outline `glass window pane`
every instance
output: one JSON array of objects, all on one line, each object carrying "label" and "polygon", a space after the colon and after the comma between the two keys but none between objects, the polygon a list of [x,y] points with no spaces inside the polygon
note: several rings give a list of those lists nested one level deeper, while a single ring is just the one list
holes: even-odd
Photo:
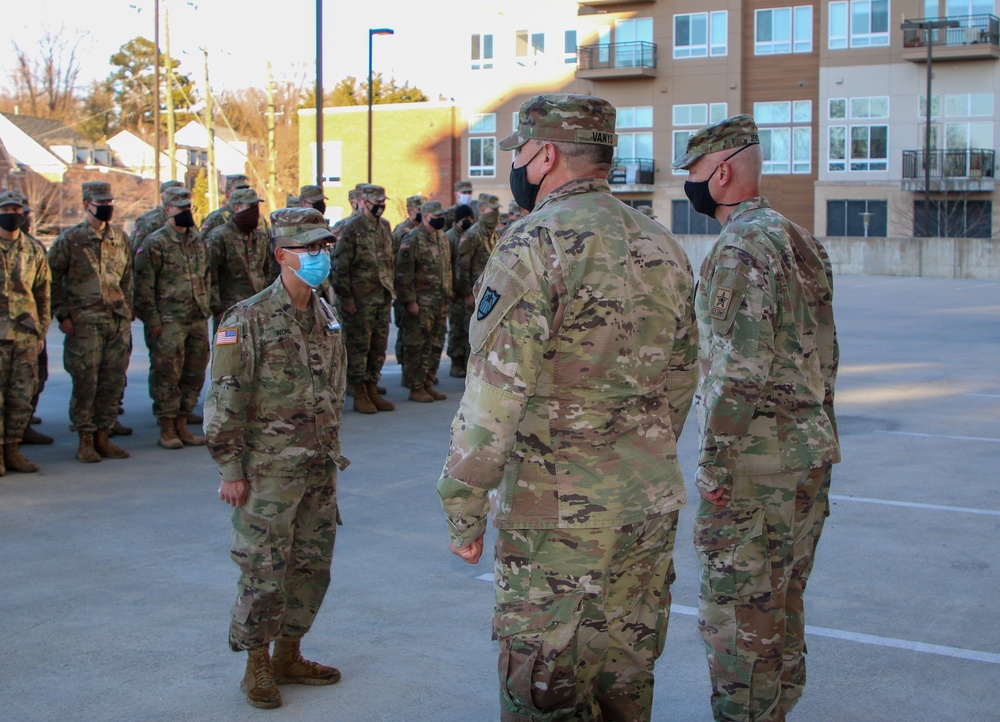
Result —
[{"label": "glass window pane", "polygon": [[797,123],[802,122],[811,122],[811,101],[793,101],[793,115],[792,120]]},{"label": "glass window pane", "polygon": [[713,12],[710,14],[711,50],[711,55],[716,56],[724,55],[727,53],[728,33],[728,14],[725,10],[720,12]]},{"label": "glass window pane", "polygon": [[772,10],[758,10],[756,13],[756,41],[759,43],[768,42],[773,39],[773,25]]},{"label": "glass window pane", "polygon": [[654,157],[653,152],[653,134],[650,132],[635,133],[635,153],[634,157],[638,158],[651,159]]},{"label": "glass window pane", "polygon": [[829,117],[832,119],[841,119],[846,118],[846,99],[830,99],[829,106]]},{"label": "glass window pane", "polygon": [[713,123],[721,121],[728,117],[727,112],[727,103],[714,103],[709,105],[709,123]]},{"label": "glass window pane", "polygon": [[636,108],[635,109],[635,127],[653,127],[653,110],[652,106],[641,106]]},{"label": "glass window pane", "polygon": [[990,93],[975,93],[970,96],[970,115],[975,116],[986,116],[988,117],[993,115],[993,95]]},{"label": "glass window pane", "polygon": [[889,118],[889,101],[888,97],[873,97],[869,99],[869,113],[871,118]]},{"label": "glass window pane", "polygon": [[945,97],[945,115],[949,117],[963,117],[969,115],[969,94],[947,94]]},{"label": "glass window pane", "polygon": [[829,28],[828,47],[831,49],[843,49],[847,47],[848,25],[848,6],[846,2],[831,2],[829,5]]},{"label": "glass window pane", "polygon": [[869,157],[873,159],[887,159],[888,143],[887,139],[888,135],[888,126],[872,126],[870,129],[870,140]]},{"label": "glass window pane", "polygon": [[833,126],[829,128],[829,156],[831,160],[841,160],[845,159],[845,148],[846,128],[843,126]]},{"label": "glass window pane", "polygon": [[630,107],[622,107],[617,110],[617,128],[628,128],[635,127],[634,116],[634,108]]},{"label": "glass window pane", "polygon": [[675,16],[675,46],[687,46],[691,45],[691,39],[690,16],[686,15]]},{"label": "glass window pane", "polygon": [[850,117],[856,119],[865,118],[869,117],[870,103],[868,98],[862,98],[851,98],[851,106]]},{"label": "glass window pane", "polygon": [[969,147],[980,149],[989,149],[993,148],[993,127],[992,123],[969,123]]},{"label": "glass window pane", "polygon": [[812,6],[801,6],[795,8],[794,25],[794,34],[795,44],[793,48],[794,52],[812,52],[812,36],[813,32],[812,15]]}]

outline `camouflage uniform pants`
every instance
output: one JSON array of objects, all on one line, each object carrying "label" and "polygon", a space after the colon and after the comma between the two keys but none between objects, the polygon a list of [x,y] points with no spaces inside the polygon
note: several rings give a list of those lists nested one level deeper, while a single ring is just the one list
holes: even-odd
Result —
[{"label": "camouflage uniform pants", "polygon": [[500,530],[495,549],[496,606],[493,619],[493,633],[498,642],[501,722],[628,720],[651,720],[654,663],[663,651],[669,618],[670,586],[674,580],[673,550],[678,514],[674,512],[618,528],[588,529]]},{"label": "camouflage uniform pants", "polygon": [[235,652],[267,644],[275,639],[299,639],[308,632],[324,599],[330,580],[330,569],[339,517],[336,499],[336,467],[331,463],[325,468],[304,471],[305,476],[290,478],[247,475],[251,490],[243,507],[234,509],[232,514],[233,534],[231,557],[240,568],[239,593],[233,608],[230,630],[230,646]]},{"label": "camouflage uniform pants", "polygon": [[0,341],[0,436],[4,443],[20,442],[24,431],[27,427],[33,412],[32,401],[37,382],[37,374],[38,338],[30,335],[24,335],[17,338]]},{"label": "camouflage uniform pants", "polygon": [[130,351],[130,321],[118,316],[107,315],[74,319],[74,333],[64,338],[64,367],[73,379],[73,387],[70,405],[70,419],[79,432],[93,432],[99,429],[112,429],[115,425],[119,400],[123,392]]},{"label": "camouflage uniform pants", "polygon": [[47,341],[43,346],[37,357],[37,384],[35,392],[31,399],[32,415],[36,411],[38,403],[48,377],[48,364]]},{"label": "camouflage uniform pants", "polygon": [[467,305],[463,297],[449,304],[448,323],[448,339],[447,354],[454,364],[465,367],[471,355],[471,349],[469,339],[469,328],[471,320],[472,308]]},{"label": "camouflage uniform pants", "polygon": [[190,414],[196,405],[204,383],[209,356],[209,350],[206,318],[187,322],[164,322],[162,335],[158,338],[153,337],[148,326],[145,330],[145,338],[150,354],[149,391],[153,404],[154,417],[174,417]]},{"label": "camouflage uniform pants", "polygon": [[716,720],[734,722],[781,721],[798,701],[806,681],[803,596],[817,546],[829,509],[830,466],[812,470],[769,475],[735,475],[732,499],[722,510],[701,499],[695,522],[695,547],[702,570],[700,597],[699,626],[706,645],[712,686],[712,706]]},{"label": "camouflage uniform pants", "polygon": [[340,314],[348,360],[348,385],[370,381],[377,382],[380,378],[386,355],[390,325],[391,299],[386,291],[383,301],[372,302],[366,301],[357,303],[357,311],[354,315]]},{"label": "camouflage uniform pants", "polygon": [[439,364],[447,328],[447,305],[442,301],[421,302],[419,313],[415,316],[407,314],[403,321],[402,335],[405,362],[403,368],[403,385],[411,389],[417,389],[431,384]]},{"label": "camouflage uniform pants", "polygon": [[394,300],[392,304],[392,312],[395,325],[397,332],[394,346],[394,350],[397,362],[400,366],[404,366],[403,345],[403,339],[402,330],[406,313],[405,308],[398,300]]}]

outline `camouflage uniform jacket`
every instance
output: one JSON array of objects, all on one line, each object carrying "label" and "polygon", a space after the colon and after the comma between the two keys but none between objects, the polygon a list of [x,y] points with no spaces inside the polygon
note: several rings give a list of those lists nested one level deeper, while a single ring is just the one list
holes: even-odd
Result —
[{"label": "camouflage uniform jacket", "polygon": [[460,237],[456,267],[456,279],[455,290],[458,295],[463,298],[472,294],[475,283],[485,269],[489,257],[498,239],[498,235],[495,229],[487,228],[479,221],[472,226]]},{"label": "camouflage uniform jacket", "polygon": [[833,402],[839,354],[832,305],[832,271],[827,253],[811,234],[774,211],[762,196],[742,202],[730,215],[714,247],[702,265],[696,305],[701,343],[702,376],[696,398],[702,446],[695,483],[706,492],[728,485],[731,473],[766,474],[813,468],[838,462],[840,456]]},{"label": "camouflage uniform jacket", "polygon": [[236,303],[264,290],[274,279],[272,257],[268,235],[259,227],[246,235],[231,221],[210,231],[206,240],[209,248],[212,284],[211,289],[211,314],[222,313]]},{"label": "camouflage uniform jacket", "polygon": [[44,251],[37,241],[22,231],[16,240],[0,239],[0,340],[8,340],[17,336],[45,338],[51,318],[50,296],[51,290],[51,275]]},{"label": "camouflage uniform jacket", "polygon": [[675,510],[685,503],[684,482],[675,451],[697,381],[697,327],[694,319],[694,278],[683,248],[664,229],[614,198],[606,180],[576,179],[549,193],[537,207],[501,238],[477,287],[476,314],[470,326],[471,357],[466,391],[451,429],[451,447],[438,487],[454,545],[466,546],[480,535],[485,524],[487,492],[499,488],[493,499],[494,524],[500,528],[608,528],[636,522]]},{"label": "camouflage uniform jacket", "polygon": [[452,294],[452,270],[450,248],[445,234],[441,231],[429,232],[421,225],[408,233],[402,240],[396,262],[396,294],[400,303],[405,304],[415,301],[420,305],[449,302]]},{"label": "camouflage uniform jacket", "polygon": [[388,221],[382,218],[370,222],[365,214],[360,213],[344,222],[332,253],[333,268],[331,276],[337,296],[343,304],[359,304],[374,296],[380,304],[383,300],[383,290],[393,293],[394,280],[391,232]]},{"label": "camouflage uniform jacket", "polygon": [[134,256],[146,238],[152,233],[163,227],[167,222],[167,218],[163,206],[157,206],[157,207],[139,216],[137,220],[130,239],[130,248]]},{"label": "camouflage uniform jacket", "polygon": [[355,217],[359,215],[359,211],[352,210],[351,214],[335,223],[331,228],[331,233],[339,240],[341,233],[348,222],[352,221]]},{"label": "camouflage uniform jacket", "polygon": [[209,213],[203,221],[200,230],[201,235],[206,238],[212,230],[230,221],[234,214],[231,204],[227,203],[221,207]]},{"label": "camouflage uniform jacket", "polygon": [[187,322],[207,318],[210,314],[211,280],[207,247],[199,233],[193,228],[189,229],[186,239],[168,224],[148,237],[136,255],[135,264],[135,301],[136,315],[148,326],[158,326],[170,321]]},{"label": "camouflage uniform jacket", "polygon": [[119,226],[108,223],[99,235],[86,220],[61,233],[49,249],[48,260],[52,275],[52,312],[57,320],[111,314],[132,320],[133,262],[126,236]]},{"label": "camouflage uniform jacket", "polygon": [[333,315],[330,299],[312,294],[311,323],[301,321],[280,277],[269,288],[231,308],[220,324],[215,339],[210,387],[205,404],[205,427],[208,449],[219,466],[223,482],[247,478],[248,472],[267,476],[290,477],[306,475],[311,467],[321,468],[332,458],[342,470],[349,463],[341,454],[339,432],[346,380],[346,353],[339,324]]},{"label": "camouflage uniform jacket", "polygon": [[407,218],[396,226],[392,231],[393,245],[393,256],[398,255],[399,247],[404,237],[411,231],[419,225],[411,219]]}]

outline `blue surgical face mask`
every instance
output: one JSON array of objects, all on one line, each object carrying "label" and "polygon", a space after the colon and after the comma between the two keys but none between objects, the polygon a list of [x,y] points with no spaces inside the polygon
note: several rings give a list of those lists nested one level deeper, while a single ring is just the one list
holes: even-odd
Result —
[{"label": "blue surgical face mask", "polygon": [[322,282],[328,278],[331,270],[331,260],[329,255],[325,250],[317,255],[313,256],[306,253],[297,254],[300,262],[300,269],[293,271],[297,277],[312,288],[317,288]]}]

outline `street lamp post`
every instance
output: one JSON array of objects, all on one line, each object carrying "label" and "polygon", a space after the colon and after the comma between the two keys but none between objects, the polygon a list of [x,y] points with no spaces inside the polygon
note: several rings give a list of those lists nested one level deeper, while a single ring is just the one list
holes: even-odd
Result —
[{"label": "street lamp post", "polygon": [[924,174],[925,178],[925,231],[928,238],[931,234],[930,221],[931,217],[930,206],[930,176],[931,142],[932,72],[933,46],[931,30],[954,28],[959,27],[959,22],[955,20],[939,19],[922,19],[920,20],[904,20],[900,27],[903,31],[910,30],[923,30],[925,43],[927,50],[927,84],[925,108],[926,123],[925,136]]},{"label": "street lamp post", "polygon": [[377,28],[375,29],[369,29],[368,52],[368,78],[367,109],[367,122],[368,126],[367,139],[367,181],[370,185],[372,181],[372,137],[373,117],[372,112],[373,96],[372,81],[373,35],[391,35],[395,32],[389,28]]},{"label": "street lamp post", "polygon": [[322,14],[322,0],[316,0],[316,96],[315,100],[316,114],[315,122],[316,152],[316,184],[322,188],[324,184],[323,173],[323,126],[324,122],[323,109],[323,77],[322,73],[323,53]]}]

